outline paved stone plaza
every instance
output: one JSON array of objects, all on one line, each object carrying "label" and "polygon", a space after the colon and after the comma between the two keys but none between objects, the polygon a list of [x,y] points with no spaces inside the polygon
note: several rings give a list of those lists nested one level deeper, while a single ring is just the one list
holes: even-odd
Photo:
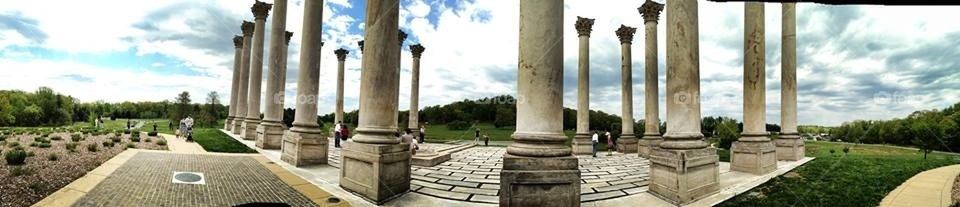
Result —
[{"label": "paved stone plaza", "polygon": [[[134,155],[114,172],[73,205],[75,206],[231,206],[255,202],[276,203],[284,203],[294,206],[315,206],[313,202],[283,181],[251,156],[221,156],[190,154],[177,154],[158,152],[141,152]],[[203,173],[205,184],[189,184],[173,183],[173,171]]]}]

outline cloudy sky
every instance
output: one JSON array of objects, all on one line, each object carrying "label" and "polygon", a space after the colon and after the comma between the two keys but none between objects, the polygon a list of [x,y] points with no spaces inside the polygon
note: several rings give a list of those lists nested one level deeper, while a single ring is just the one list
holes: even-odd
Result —
[{"label": "cloudy sky", "polygon": [[[231,38],[240,32],[240,21],[254,19],[250,9],[253,1],[227,0],[180,0],[158,1],[132,0],[74,1],[52,0],[4,0],[0,5],[0,88],[32,91],[43,85],[86,101],[158,101],[172,99],[180,91],[189,91],[196,101],[202,101],[203,94],[216,90],[224,101],[229,100],[234,48]],[[941,108],[960,101],[960,25],[957,19],[957,7],[932,7],[836,6],[801,4],[797,6],[799,124],[837,125],[853,119],[886,119],[905,116],[915,110]],[[410,34],[405,44],[421,43],[426,47],[421,66],[421,106],[443,104],[458,100],[516,93],[518,2],[511,1],[401,0],[400,28]],[[591,108],[620,114],[620,49],[614,30],[622,24],[639,28],[633,46],[634,117],[641,119],[644,113],[644,79],[642,18],[636,9],[643,1],[606,0],[602,3],[592,0],[566,0],[564,14],[564,71],[565,107],[576,108],[577,35],[573,25],[578,15],[597,19],[591,37]],[[743,4],[699,2],[701,84],[703,115],[742,118]],[[356,42],[363,37],[364,1],[327,0],[323,12],[323,39],[319,112],[328,114],[334,110],[336,58],[332,50],[343,48],[352,51],[346,61],[345,109],[357,109],[360,58]],[[765,4],[766,48],[767,118],[769,123],[779,123],[780,89],[780,4]],[[286,89],[287,107],[291,107],[296,89],[304,0],[290,0],[288,9],[286,29],[295,33],[290,44]],[[400,108],[405,110],[409,101],[411,54],[405,46],[402,61]],[[658,27],[660,95],[665,94],[665,13]],[[661,117],[665,117],[664,100],[661,96]]]}]

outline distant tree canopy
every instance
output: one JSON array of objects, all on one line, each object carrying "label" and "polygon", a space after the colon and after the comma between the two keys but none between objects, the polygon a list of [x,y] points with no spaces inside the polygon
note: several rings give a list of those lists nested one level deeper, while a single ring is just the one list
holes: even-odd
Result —
[{"label": "distant tree canopy", "polygon": [[843,123],[840,127],[829,129],[829,133],[835,138],[850,142],[876,144],[888,144],[908,146],[914,146],[922,149],[926,152],[933,150],[950,151],[955,152],[960,151],[960,128],[958,124],[960,120],[960,102],[941,110],[923,110],[914,112],[905,118],[898,118],[890,120],[857,120]]},{"label": "distant tree canopy", "polygon": [[[35,92],[27,92],[16,90],[0,90],[0,126],[60,126],[80,122],[92,121],[98,117],[151,119],[166,118],[176,122],[180,119],[173,116],[178,113],[181,118],[188,115],[196,118],[202,116],[193,112],[209,113],[214,125],[217,120],[225,118],[228,108],[218,103],[196,104],[189,103],[189,94],[185,92],[180,94],[177,99],[186,98],[186,105],[177,105],[168,101],[154,102],[134,102],[108,103],[101,101],[82,103],[77,99],[70,96],[62,95],[46,87],[41,87]],[[206,127],[211,123],[204,122],[199,124]]]}]

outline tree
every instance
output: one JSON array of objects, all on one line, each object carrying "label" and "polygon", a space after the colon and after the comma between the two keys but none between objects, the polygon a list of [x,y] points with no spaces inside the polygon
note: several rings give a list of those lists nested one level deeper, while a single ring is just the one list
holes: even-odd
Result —
[{"label": "tree", "polygon": [[717,137],[720,139],[719,144],[719,148],[727,149],[729,150],[733,142],[737,140],[740,135],[740,133],[737,127],[737,120],[730,118],[722,118],[722,117],[718,119],[719,123],[716,127]]},{"label": "tree", "polygon": [[179,124],[179,121],[191,114],[193,108],[190,104],[191,101],[189,93],[185,91],[181,92],[176,98],[175,106],[170,118],[172,123]]},{"label": "tree", "polygon": [[221,105],[219,100],[219,96],[216,91],[211,91],[213,92],[208,93],[206,100],[206,104],[202,107],[200,115],[197,119],[197,123],[203,126],[213,126],[217,125],[217,121],[220,116],[218,108],[222,106]]}]

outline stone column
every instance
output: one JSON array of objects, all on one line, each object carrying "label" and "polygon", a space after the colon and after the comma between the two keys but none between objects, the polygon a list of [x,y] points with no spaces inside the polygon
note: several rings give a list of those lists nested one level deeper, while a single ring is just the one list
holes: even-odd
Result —
[{"label": "stone column", "polygon": [[[282,61],[281,59],[282,64],[280,66],[285,74],[280,76],[280,81],[279,90],[281,93],[285,94],[286,77],[287,66],[288,62],[288,51],[289,43],[294,32],[286,31],[284,37],[285,35],[285,40],[283,49],[280,52],[284,53],[281,55]],[[285,99],[285,95],[284,98],[278,100],[279,106],[277,109],[282,121]],[[282,125],[283,129],[286,130],[288,126]],[[282,132],[281,134],[281,140],[282,138]]]},{"label": "stone column", "polygon": [[578,83],[577,120],[577,130],[574,137],[572,149],[574,154],[585,155],[591,154],[593,149],[591,132],[589,126],[589,67],[590,63],[589,54],[589,37],[592,30],[594,19],[579,17],[578,15],[575,25],[579,39]]},{"label": "stone column", "polygon": [[782,8],[782,40],[781,97],[781,133],[775,141],[778,160],[796,161],[805,158],[805,148],[803,140],[800,138],[797,129],[797,114],[796,67],[796,16],[795,3],[783,3]]},{"label": "stone column", "polygon": [[621,60],[622,64],[621,71],[622,103],[622,132],[620,137],[617,141],[617,151],[624,153],[636,153],[638,148],[637,143],[637,139],[634,133],[633,104],[632,99],[632,56],[631,47],[633,36],[637,28],[622,26],[615,31],[621,43],[621,49],[622,55]]},{"label": "stone column", "polygon": [[419,84],[420,64],[421,56],[425,49],[421,44],[416,44],[409,47],[413,57],[413,63],[411,75],[411,85],[410,106],[408,124],[408,128],[415,134],[419,137],[419,92]]},{"label": "stone column", "polygon": [[233,74],[231,84],[231,93],[228,112],[228,116],[224,126],[224,130],[232,130],[233,123],[236,116],[237,104],[236,106],[237,98],[237,92],[239,88],[239,82],[242,58],[243,36],[234,36],[233,41],[235,46],[235,50],[234,65]]},{"label": "stone column", "polygon": [[337,77],[337,85],[335,113],[335,117],[334,124],[339,123],[343,121],[343,108],[344,74],[344,66],[346,57],[350,52],[342,48],[334,51],[336,55],[338,60]]},{"label": "stone column", "polygon": [[241,27],[243,34],[243,48],[242,50],[240,75],[237,93],[237,106],[235,114],[236,115],[233,127],[231,131],[233,134],[240,135],[243,130],[244,122],[247,112],[248,95],[249,83],[248,85],[249,77],[250,54],[252,38],[255,26],[253,22],[244,21]]},{"label": "stone column", "polygon": [[251,10],[255,17],[255,27],[250,62],[248,85],[248,103],[246,116],[240,136],[245,140],[255,140],[257,136],[257,128],[260,123],[260,110],[261,86],[262,78],[264,37],[265,29],[265,23],[268,13],[271,8],[271,4],[256,1]]},{"label": "stone column", "polygon": [[284,57],[285,55],[286,45],[285,41],[286,7],[287,0],[274,0],[273,8],[274,16],[272,19],[271,26],[269,68],[266,86],[266,96],[264,96],[264,118],[262,122],[256,129],[256,138],[255,145],[260,148],[265,149],[279,149],[281,144],[283,133],[282,113],[284,94],[283,78],[286,74]]},{"label": "stone column", "polygon": [[645,31],[645,117],[644,125],[645,127],[643,137],[639,142],[638,155],[644,157],[648,157],[653,148],[656,148],[662,140],[659,128],[659,118],[658,79],[658,65],[657,26],[660,14],[664,5],[648,0],[637,9],[644,19]]},{"label": "stone column", "polygon": [[651,180],[649,189],[656,196],[677,205],[686,204],[715,193],[719,190],[718,182],[719,176],[718,157],[714,148],[708,148],[701,131],[699,56],[697,0],[672,0],[666,5],[667,27],[667,63],[666,98],[667,129],[662,143],[650,153],[651,166],[650,170]]},{"label": "stone column", "polygon": [[512,135],[513,142],[508,146],[503,158],[503,166],[500,175],[500,206],[580,206],[580,171],[578,167],[578,159],[572,155],[571,147],[564,143],[568,139],[563,133],[563,87],[563,46],[562,42],[564,30],[563,22],[564,2],[553,0],[524,0],[519,2],[520,6],[519,19],[519,55],[518,59],[516,131]]},{"label": "stone column", "polygon": [[744,6],[745,10],[744,23],[744,54],[743,113],[743,131],[740,138],[731,145],[731,170],[759,174],[764,174],[775,170],[777,162],[775,146],[767,136],[765,117],[765,56],[764,19],[764,6],[762,2],[746,2]]},{"label": "stone column", "polygon": [[295,166],[303,166],[327,163],[327,149],[328,139],[323,135],[317,120],[317,107],[319,80],[323,0],[308,0],[304,2],[303,30],[301,34],[301,45],[299,61],[299,71],[297,83],[296,114],[291,128],[284,133],[283,138],[281,160]]},{"label": "stone column", "polygon": [[345,143],[342,149],[342,167],[340,179],[340,186],[372,201],[378,205],[407,192],[410,186],[410,153],[408,144],[402,144],[396,135],[399,86],[400,43],[398,38],[399,0],[371,0],[366,3],[365,34],[365,44],[370,47],[370,53],[362,56],[362,65],[359,121],[354,138]]}]

